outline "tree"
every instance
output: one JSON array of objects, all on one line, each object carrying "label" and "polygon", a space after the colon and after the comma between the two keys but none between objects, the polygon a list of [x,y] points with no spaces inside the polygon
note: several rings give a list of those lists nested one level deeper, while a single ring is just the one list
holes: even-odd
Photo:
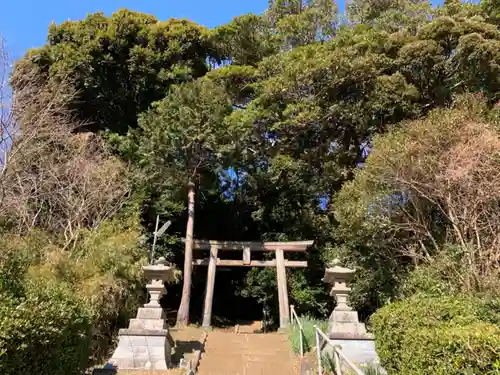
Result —
[{"label": "tree", "polygon": [[[325,260],[343,247],[358,246],[368,253],[384,244],[384,237],[359,237],[356,243],[336,236],[337,224],[330,210],[332,200],[345,183],[352,179],[356,170],[365,162],[375,135],[382,134],[401,121],[425,116],[431,109],[449,105],[455,95],[472,90],[484,93],[492,103],[498,100],[497,64],[500,60],[495,48],[500,39],[496,27],[478,18],[438,16],[417,24],[402,22],[397,31],[366,25],[348,25],[337,30],[335,37],[322,43],[315,42],[265,58],[252,70],[233,68],[209,73],[209,77],[217,75],[220,80],[251,82],[237,94],[246,94],[246,100],[239,98],[242,109],[232,113],[227,121],[241,129],[240,144],[245,152],[237,157],[241,195],[252,209],[262,237],[294,239],[314,238],[318,251],[311,254],[312,264],[321,269]],[[391,277],[388,267],[376,274],[367,270],[365,276],[376,276],[376,281],[386,280],[384,296],[371,294],[361,303],[374,308],[402,281]],[[388,256],[370,260],[399,268],[398,258]],[[311,284],[318,283],[318,270],[310,269],[308,279]]]},{"label": "tree", "polygon": [[228,60],[233,65],[255,65],[264,58],[278,52],[279,46],[266,19],[261,16],[253,14],[248,14],[233,18],[230,23],[216,27],[211,32],[214,43],[221,56]]},{"label": "tree", "polygon": [[[107,129],[124,135],[130,127],[137,127],[137,115],[146,110],[152,102],[162,99],[168,92],[170,85],[194,79],[203,75],[208,71],[207,59],[212,51],[206,29],[189,21],[172,19],[166,22],[159,21],[153,16],[123,9],[116,12],[109,18],[102,13],[89,14],[84,21],[67,21],[59,25],[50,25],[48,36],[48,45],[32,50],[17,64],[16,70],[22,70],[24,65],[30,65],[36,68],[41,78],[56,82],[70,78],[79,97],[70,103],[72,108],[77,110],[81,121],[92,131]],[[14,84],[14,92],[19,88]]]},{"label": "tree", "polygon": [[277,34],[277,39],[281,41],[281,47],[286,50],[318,41],[326,40],[334,36],[337,28],[338,20],[338,10],[336,2],[331,0],[269,0],[269,9],[266,11],[265,16],[271,27]]},{"label": "tree", "polygon": [[170,198],[187,188],[188,206],[188,217],[186,232],[182,301],[178,312],[177,321],[178,326],[187,325],[189,318],[189,304],[190,300],[195,200],[195,187],[203,182],[205,175],[216,175],[221,166],[223,154],[237,141],[231,135],[231,131],[225,126],[224,117],[231,112],[231,105],[225,92],[210,81],[201,79],[193,82],[173,87],[169,95],[163,100],[154,104],[152,108],[139,118],[139,130],[129,135],[129,141],[136,145],[135,156],[143,177],[151,190],[159,193],[157,204],[166,208],[170,203]]},{"label": "tree", "polygon": [[[424,0],[367,0],[353,0],[348,5],[348,14],[350,21],[363,24],[369,24],[377,21],[377,19],[385,18],[386,14],[394,11],[405,12],[418,9],[414,6],[421,4],[431,5],[428,1]],[[409,15],[415,18],[416,13],[414,13]]]},{"label": "tree", "polygon": [[[466,5],[453,1],[435,9],[426,1],[352,1],[347,22],[342,22],[333,1],[274,0],[264,15],[244,15],[210,31],[186,21],[159,22],[152,16],[121,10],[112,16],[92,15],[82,22],[69,22],[51,28],[48,45],[31,52],[17,66],[13,86],[18,93],[16,74],[26,67],[34,67],[41,84],[55,84],[67,77],[80,95],[68,101],[67,106],[93,131],[107,129],[106,138],[134,168],[130,184],[141,196],[143,225],[148,226],[157,213],[170,216],[176,237],[185,230],[175,225],[186,217],[186,196],[188,209],[184,261],[186,270],[184,296],[179,322],[186,323],[188,314],[191,248],[187,245],[196,228],[196,236],[216,234],[234,239],[287,240],[315,238],[315,247],[308,253],[310,268],[288,273],[292,297],[300,310],[322,311],[313,304],[327,294],[320,280],[326,260],[353,247],[367,256],[366,262],[386,264],[386,268],[364,268],[358,281],[377,293],[366,294],[362,304],[376,306],[391,293],[405,267],[411,267],[411,256],[401,260],[383,249],[393,243],[408,245],[412,239],[405,231],[392,238],[372,222],[363,219],[344,229],[331,205],[339,191],[357,175],[356,170],[365,163],[376,135],[385,133],[402,122],[426,117],[431,110],[451,105],[457,94],[481,91],[490,106],[499,100],[500,35],[496,24],[477,16],[482,14],[495,23],[495,4]],[[208,214],[215,212],[236,231],[228,234],[213,225]],[[257,285],[262,276],[256,270],[248,295],[272,291]],[[442,219],[429,204],[424,212],[440,225]],[[195,206],[197,218],[195,229],[193,219]]]},{"label": "tree", "polygon": [[2,111],[0,124],[1,128],[2,169],[0,173],[0,216],[2,224],[12,232],[22,234],[36,228],[59,234],[64,233],[68,245],[75,240],[80,229],[89,227],[96,228],[100,223],[114,215],[125,201],[130,190],[127,180],[127,168],[117,157],[113,157],[105,147],[103,139],[90,133],[74,133],[82,124],[76,121],[68,108],[76,95],[72,86],[66,81],[61,81],[57,86],[44,83],[37,70],[27,66],[21,72],[19,68],[13,82],[17,86],[16,94],[10,101],[7,96],[0,96]]},{"label": "tree", "polygon": [[[499,135],[497,129],[498,111],[490,111],[483,98],[478,98],[470,95],[458,99],[453,109],[435,109],[427,118],[409,122],[385,135],[377,136],[364,168],[356,173],[354,180],[344,185],[334,202],[339,237],[347,245],[343,253],[346,259],[360,267],[359,283],[356,283],[358,301],[370,302],[364,295],[377,294],[383,298],[401,296],[401,291],[393,285],[402,285],[409,271],[418,265],[428,265],[433,268],[432,273],[452,282],[458,292],[494,291],[498,285],[498,264],[499,248],[497,207],[500,199],[497,186],[498,172]],[[391,285],[392,291],[385,287],[390,285],[389,279],[398,282]]]},{"label": "tree", "polygon": [[[8,61],[0,44],[0,143],[2,151],[0,178],[0,320],[0,372],[7,374],[22,374],[28,372],[42,374],[84,373],[88,366],[101,361],[108,354],[117,325],[139,301],[141,289],[137,287],[142,281],[141,265],[146,258],[138,240],[141,230],[137,206],[130,205],[130,188],[124,163],[108,151],[100,135],[74,132],[82,125],[68,108],[75,97],[74,85],[62,79],[57,86],[45,81],[32,66],[25,66],[15,73],[16,94],[11,98],[4,86]],[[32,360],[28,370],[24,362]]]}]

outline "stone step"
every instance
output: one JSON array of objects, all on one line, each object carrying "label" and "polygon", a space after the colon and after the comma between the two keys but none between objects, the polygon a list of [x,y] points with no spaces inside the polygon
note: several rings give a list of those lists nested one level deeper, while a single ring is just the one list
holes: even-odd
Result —
[{"label": "stone step", "polygon": [[287,337],[283,337],[281,336],[277,337],[273,337],[265,338],[267,337],[262,337],[259,335],[256,337],[252,337],[252,335],[215,335],[211,334],[211,338],[214,339],[221,339],[231,341],[241,341],[264,342],[287,342]]},{"label": "stone step", "polygon": [[[283,345],[288,343],[288,341],[286,340],[279,340],[281,341],[273,340],[258,340],[236,339],[229,339],[227,340],[223,338],[215,337],[210,337],[210,341],[225,344],[226,346],[233,345],[242,345],[249,344],[254,346],[257,347],[261,345],[267,345],[265,346],[274,345]],[[207,343],[208,345],[208,340]]]},{"label": "stone step", "polygon": [[210,363],[200,364],[199,369],[206,371],[210,371],[218,369],[227,371],[231,370],[232,371],[238,371],[245,368],[272,368],[280,371],[288,366],[283,366],[283,363],[277,362],[278,363],[258,362],[259,361],[250,362],[246,361],[246,362],[237,361],[232,363],[227,363],[218,361]]},{"label": "stone step", "polygon": [[290,360],[280,360],[278,359],[274,361],[263,360],[258,358],[251,358],[236,360],[229,361],[221,357],[220,356],[217,360],[201,362],[200,363],[203,368],[217,365],[219,368],[222,362],[224,368],[235,365],[243,367],[249,364],[255,364],[266,365],[271,366],[269,365],[283,366],[283,363],[286,363]]},{"label": "stone step", "polygon": [[199,375],[293,375],[293,372],[277,372],[271,368],[271,370],[265,369],[253,369],[235,370],[231,370],[227,371],[218,369],[220,370],[198,372]]},{"label": "stone step", "polygon": [[210,356],[218,357],[219,356],[227,356],[229,351],[233,356],[244,357],[253,356],[251,357],[259,356],[265,358],[291,358],[293,354],[286,350],[278,350],[274,351],[270,350],[266,351],[260,349],[256,350],[240,348],[235,349],[223,348],[212,348],[206,347],[204,352],[210,353]]},{"label": "stone step", "polygon": [[229,332],[213,332],[209,333],[204,352],[199,367],[198,375],[294,375],[294,361],[286,335],[280,334],[237,334]]},{"label": "stone step", "polygon": [[212,357],[203,359],[201,361],[205,360],[203,364],[218,363],[230,363],[232,362],[241,364],[244,363],[256,362],[261,363],[285,363],[293,359],[292,358],[284,357],[268,358],[270,357],[254,356],[251,355],[247,356],[240,356],[232,357],[231,361],[229,361],[227,356],[225,357],[221,355]]},{"label": "stone step", "polygon": [[242,368],[241,366],[237,368],[229,368],[221,367],[213,369],[201,369],[198,373],[198,375],[240,375],[238,374],[245,375],[294,375],[294,371],[291,369],[283,369],[283,367],[277,368],[255,367],[248,367]]},{"label": "stone step", "polygon": [[201,368],[198,373],[198,375],[204,375],[211,374],[215,375],[228,374],[252,374],[275,375],[294,375],[293,369],[286,369],[281,366],[276,366],[272,367],[266,366],[250,366],[244,367],[240,366],[234,366],[230,367],[226,366],[216,366],[212,368]]},{"label": "stone step", "polygon": [[243,355],[248,353],[252,353],[256,355],[269,356],[288,356],[292,354],[291,351],[284,348],[275,349],[271,347],[272,348],[261,348],[247,347],[213,346],[206,346],[205,351],[215,355],[216,354],[227,355],[228,351],[235,355]]},{"label": "stone step", "polygon": [[247,347],[249,346],[257,348],[262,347],[282,347],[288,344],[287,342],[279,342],[269,341],[255,342],[243,340],[239,341],[210,338],[209,341],[207,339],[207,345],[213,345],[229,347]]},{"label": "stone step", "polygon": [[239,363],[235,364],[222,364],[224,365],[219,364],[205,365],[200,366],[198,374],[200,375],[213,374],[229,373],[233,374],[242,373],[255,374],[276,375],[282,374],[285,375],[293,375],[293,368],[279,363],[272,364],[262,363],[249,363],[243,364]]}]

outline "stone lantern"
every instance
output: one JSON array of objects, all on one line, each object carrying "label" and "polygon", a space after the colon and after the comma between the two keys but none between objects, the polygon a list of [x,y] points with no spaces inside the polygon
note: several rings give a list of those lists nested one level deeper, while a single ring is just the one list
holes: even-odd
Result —
[{"label": "stone lantern", "polygon": [[170,366],[171,358],[171,351],[174,343],[167,326],[165,314],[159,302],[160,298],[167,293],[163,282],[173,279],[174,268],[168,265],[164,258],[160,258],[155,264],[143,266],[144,275],[148,280],[146,287],[150,296],[150,302],[139,308],[136,318],[130,320],[128,329],[120,329],[119,334],[119,342],[110,362],[119,369],[131,369],[164,370]]},{"label": "stone lantern", "polygon": [[[354,275],[355,270],[340,266],[340,262],[337,258],[325,271],[323,282],[333,285],[329,294],[335,298],[337,303],[329,319],[328,330],[327,334],[333,344],[341,347],[343,352],[350,360],[358,365],[365,364],[370,364],[378,366],[379,360],[375,350],[372,334],[366,332],[365,324],[359,322],[358,313],[349,305],[348,296],[351,289],[348,285]],[[333,355],[331,347],[327,346],[323,349],[324,354]]]},{"label": "stone lantern", "polygon": [[166,290],[164,284],[164,282],[169,280],[173,278],[173,274],[174,268],[167,266],[166,259],[162,257],[157,260],[154,265],[148,265],[142,267],[144,272],[145,278],[150,282],[145,286],[150,296],[150,302],[143,306],[145,307],[154,308],[159,308],[160,304],[159,302],[161,297],[166,294]]},{"label": "stone lantern", "polygon": [[339,266],[340,261],[336,258],[332,263],[330,267],[325,270],[323,282],[333,285],[329,294],[336,299],[337,305],[330,316],[329,321],[328,334],[332,336],[340,334],[343,335],[356,336],[360,335],[363,336],[367,335],[365,324],[359,322],[358,313],[349,306],[348,297],[351,288],[347,286],[355,272],[355,270]]}]

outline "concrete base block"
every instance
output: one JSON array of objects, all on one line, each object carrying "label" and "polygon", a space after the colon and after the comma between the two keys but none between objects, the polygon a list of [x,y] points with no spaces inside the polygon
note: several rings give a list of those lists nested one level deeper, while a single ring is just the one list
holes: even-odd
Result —
[{"label": "concrete base block", "polygon": [[357,336],[362,336],[367,334],[366,328],[365,324],[359,322],[358,315],[357,311],[351,310],[335,309],[332,313],[329,318],[328,335],[343,334],[349,334]]},{"label": "concrete base block", "polygon": [[358,315],[357,311],[351,310],[346,310],[334,309],[329,318],[330,321],[333,321],[341,323],[357,323],[359,322]]},{"label": "concrete base block", "polygon": [[360,336],[367,335],[366,328],[364,324],[360,323],[347,323],[329,322],[328,328],[327,335],[343,334],[355,336]]},{"label": "concrete base block", "polygon": [[130,329],[126,330],[120,330],[118,346],[109,362],[119,369],[135,369],[158,370],[164,370],[169,368],[171,361],[171,353],[173,340],[168,330],[137,330]]},{"label": "concrete base block", "polygon": [[167,329],[167,324],[166,322],[162,320],[146,319],[131,319],[129,323],[129,329],[144,330],[144,329],[157,330]]},{"label": "concrete base block", "polygon": [[142,307],[138,309],[138,310],[136,318],[139,319],[147,319],[162,320],[166,320],[166,316],[162,308],[148,307]]},{"label": "concrete base block", "polygon": [[[374,342],[369,335],[364,337],[360,335],[357,336],[353,335],[351,337],[344,335],[338,334],[329,337],[334,345],[340,346],[342,351],[348,359],[362,368],[363,366],[370,365],[380,366],[380,362],[376,352]],[[333,350],[331,346],[327,345],[323,349],[323,353],[333,357]],[[345,368],[346,372],[348,369],[346,366]],[[383,369],[381,369],[382,373]]]}]

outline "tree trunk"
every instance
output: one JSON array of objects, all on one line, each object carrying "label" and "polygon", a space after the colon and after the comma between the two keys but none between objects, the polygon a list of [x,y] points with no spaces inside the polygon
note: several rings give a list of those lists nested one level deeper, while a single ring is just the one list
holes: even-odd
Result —
[{"label": "tree trunk", "polygon": [[190,300],[192,281],[193,244],[194,219],[195,209],[195,185],[191,181],[188,185],[188,217],[186,229],[185,248],[185,254],[182,297],[177,316],[176,326],[180,327],[185,327],[189,321],[189,314]]}]

